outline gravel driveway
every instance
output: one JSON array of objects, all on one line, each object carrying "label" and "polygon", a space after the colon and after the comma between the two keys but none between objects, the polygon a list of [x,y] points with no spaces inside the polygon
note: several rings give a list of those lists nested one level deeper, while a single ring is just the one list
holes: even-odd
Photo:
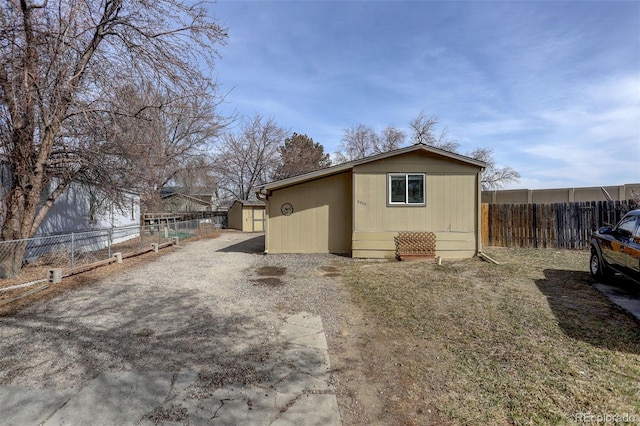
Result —
[{"label": "gravel driveway", "polygon": [[35,304],[12,316],[0,318],[0,385],[79,390],[100,374],[107,371],[198,371],[201,379],[219,384],[261,382],[265,373],[256,368],[257,363],[266,362],[284,348],[279,332],[288,316],[304,311],[321,317],[327,334],[338,333],[345,296],[336,285],[335,265],[343,260],[333,255],[261,255],[264,236],[224,231],[220,237],[193,242],[138,268],[126,270],[88,286],[67,292],[42,304]]}]

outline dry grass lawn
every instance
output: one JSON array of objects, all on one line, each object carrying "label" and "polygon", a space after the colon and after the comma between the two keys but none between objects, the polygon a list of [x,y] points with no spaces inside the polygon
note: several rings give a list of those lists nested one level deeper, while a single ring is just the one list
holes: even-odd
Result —
[{"label": "dry grass lawn", "polygon": [[[400,424],[561,424],[581,423],[581,414],[632,415],[640,422],[640,323],[632,316],[611,303],[595,289],[587,271],[588,253],[583,251],[566,251],[493,248],[485,251],[502,264],[495,265],[476,259],[446,262],[441,266],[428,262],[350,262],[344,266],[345,281],[359,306],[375,321],[377,333],[364,343],[373,368],[369,375],[375,387],[391,381],[403,389],[400,396],[386,401],[385,411]],[[379,367],[384,360],[375,360],[376,352],[384,347],[387,358],[391,347],[393,366],[386,370]]]}]

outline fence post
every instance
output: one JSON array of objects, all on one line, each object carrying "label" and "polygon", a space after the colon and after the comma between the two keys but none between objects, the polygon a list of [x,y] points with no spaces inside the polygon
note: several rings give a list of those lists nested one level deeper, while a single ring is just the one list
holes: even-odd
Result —
[{"label": "fence post", "polygon": [[113,228],[112,228],[108,230],[108,258],[111,258],[111,250],[112,240]]},{"label": "fence post", "polygon": [[73,231],[71,234],[71,250],[70,257],[71,269],[75,268],[75,243],[74,239],[75,237]]},{"label": "fence post", "polygon": [[537,225],[537,204],[532,204],[532,232],[533,248],[538,248],[538,244]]},{"label": "fence post", "polygon": [[61,282],[62,280],[62,268],[53,268],[48,270],[47,279],[49,283],[56,284]]}]

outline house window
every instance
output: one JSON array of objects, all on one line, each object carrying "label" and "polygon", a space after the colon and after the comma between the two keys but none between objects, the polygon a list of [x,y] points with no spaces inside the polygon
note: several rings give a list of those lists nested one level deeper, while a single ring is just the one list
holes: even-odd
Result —
[{"label": "house window", "polygon": [[389,196],[388,200],[390,205],[425,205],[425,174],[415,174],[395,173],[387,175],[389,183],[388,190]]}]

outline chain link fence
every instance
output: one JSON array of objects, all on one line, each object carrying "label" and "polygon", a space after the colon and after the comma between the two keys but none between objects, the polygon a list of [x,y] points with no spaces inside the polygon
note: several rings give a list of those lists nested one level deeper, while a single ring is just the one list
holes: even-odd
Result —
[{"label": "chain link fence", "polygon": [[149,225],[112,228],[48,236],[44,236],[21,240],[0,241],[0,259],[13,258],[26,243],[26,247],[22,261],[22,266],[45,266],[63,268],[74,268],[81,265],[111,258],[116,251],[125,254],[149,247],[153,243],[161,243],[170,242],[177,238],[178,242],[199,237],[210,235],[221,227],[209,219],[197,219],[188,221],[161,221]]}]

